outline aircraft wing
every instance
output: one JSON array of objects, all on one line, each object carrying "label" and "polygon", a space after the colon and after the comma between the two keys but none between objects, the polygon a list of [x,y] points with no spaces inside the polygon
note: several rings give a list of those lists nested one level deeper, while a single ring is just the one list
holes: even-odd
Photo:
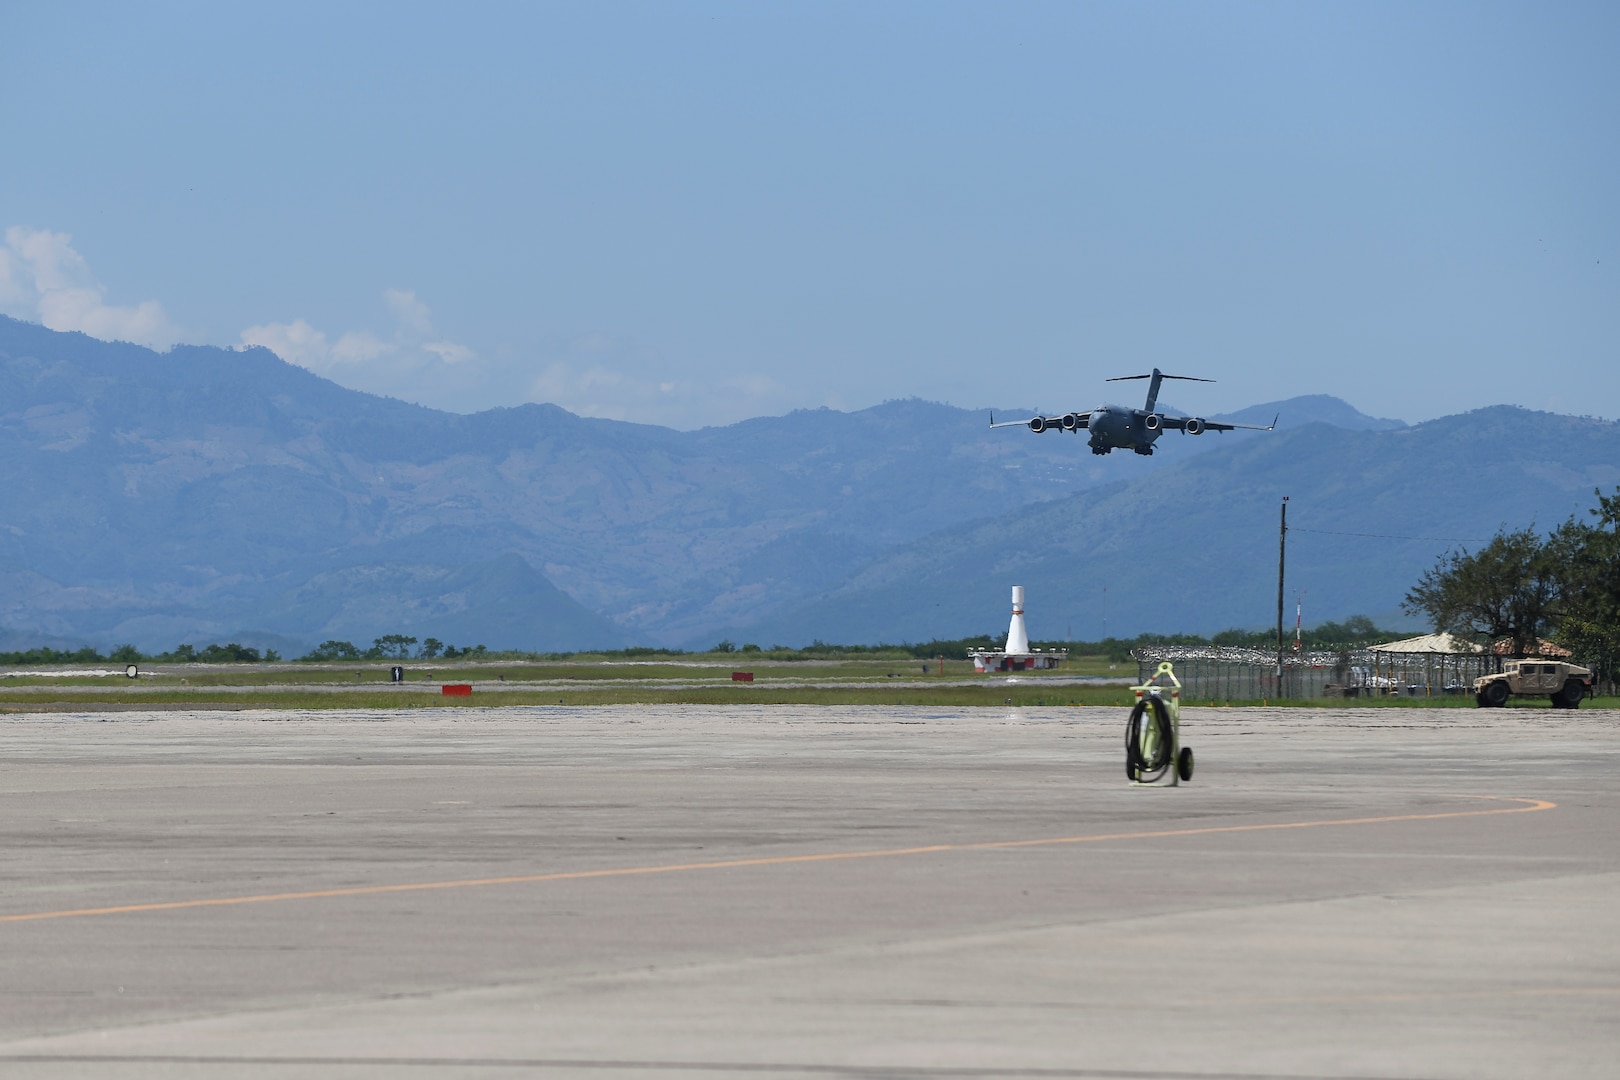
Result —
[{"label": "aircraft wing", "polygon": [[1089,423],[1090,411],[1085,411],[1052,416],[1037,416],[1025,420],[996,422],[992,412],[990,416],[990,428],[1026,427],[1035,432],[1039,433],[1049,429],[1075,431],[1087,429]]},{"label": "aircraft wing", "polygon": [[1232,424],[1206,420],[1198,417],[1161,416],[1162,428],[1182,431],[1193,434],[1199,434],[1205,431],[1225,431],[1241,429],[1267,431],[1274,430],[1279,414],[1269,426]]}]

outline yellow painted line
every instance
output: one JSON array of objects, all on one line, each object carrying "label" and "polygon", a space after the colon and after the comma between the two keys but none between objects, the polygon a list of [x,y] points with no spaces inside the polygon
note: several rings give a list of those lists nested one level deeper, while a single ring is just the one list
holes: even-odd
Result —
[{"label": "yellow painted line", "polygon": [[588,870],[431,882],[406,883],[124,905],[0,915],[0,923],[97,916],[463,888],[562,881],[909,856],[938,853],[1110,842],[1249,832],[1407,822],[1536,812],[1555,808],[1557,803],[1536,799],[1465,795],[1453,797],[1516,803],[1521,805],[1483,809],[1371,817],[1203,827],[1018,840],[929,845],[905,848],[766,857],[705,862]]}]

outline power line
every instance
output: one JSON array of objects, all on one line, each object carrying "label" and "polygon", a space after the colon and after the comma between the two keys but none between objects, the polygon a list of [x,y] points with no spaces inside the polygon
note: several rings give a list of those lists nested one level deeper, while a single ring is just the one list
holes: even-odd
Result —
[{"label": "power line", "polygon": [[1411,536],[1388,534],[1375,534],[1356,532],[1346,532],[1327,530],[1319,530],[1294,526],[1290,531],[1357,537],[1394,539],[1441,542],[1488,543],[1489,538],[1450,538]]}]

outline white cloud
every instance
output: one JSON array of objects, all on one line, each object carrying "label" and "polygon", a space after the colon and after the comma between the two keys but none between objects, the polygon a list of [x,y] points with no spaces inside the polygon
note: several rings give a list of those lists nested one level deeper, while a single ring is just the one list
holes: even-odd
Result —
[{"label": "white cloud", "polygon": [[363,364],[400,352],[399,346],[381,340],[366,332],[351,331],[342,335],[332,347],[331,356],[338,364]]},{"label": "white cloud", "polygon": [[425,350],[438,356],[440,360],[447,364],[464,364],[472,360],[476,354],[466,346],[447,341],[437,342],[424,342],[421,347]]},{"label": "white cloud", "polygon": [[285,360],[321,374],[329,374],[347,365],[364,364],[397,351],[396,346],[363,332],[346,333],[334,343],[329,342],[325,334],[301,318],[291,323],[272,323],[250,327],[242,332],[241,340],[244,345],[266,347]]},{"label": "white cloud", "polygon": [[399,345],[394,345],[361,330],[351,330],[332,345],[332,359],[341,364],[368,364],[375,359],[394,355],[400,351]]},{"label": "white cloud", "polygon": [[348,331],[334,340],[302,318],[286,323],[268,323],[249,327],[239,335],[243,346],[264,346],[288,361],[348,385],[391,393],[400,393],[393,385],[394,377],[404,372],[431,381],[434,369],[450,365],[466,365],[477,357],[470,347],[448,340],[432,340],[435,333],[428,306],[411,290],[386,289],[381,295],[396,324],[390,340],[365,331]]},{"label": "white cloud", "polygon": [[383,291],[384,301],[399,322],[402,331],[420,338],[431,336],[433,332],[429,309],[416,295],[414,291],[390,288]]},{"label": "white cloud", "polygon": [[106,304],[105,289],[95,278],[83,257],[73,248],[71,235],[14,225],[6,230],[4,248],[0,250],[0,310],[10,316],[39,322],[52,330],[81,332],[105,340],[122,340],[161,349],[170,348],[184,336],[155,300],[128,306]]},{"label": "white cloud", "polygon": [[635,406],[634,384],[622,374],[598,365],[579,367],[560,362],[549,365],[530,383],[528,400],[557,404],[578,414],[613,419],[628,419]]},{"label": "white cloud", "polygon": [[[282,358],[350,388],[392,396],[430,406],[464,411],[530,402],[550,402],[582,415],[689,428],[785,411],[803,401],[780,382],[755,374],[715,374],[698,380],[677,375],[678,363],[663,355],[650,355],[633,340],[609,334],[588,333],[551,341],[529,354],[501,348],[488,357],[437,332],[429,306],[412,289],[388,288],[380,294],[388,325],[380,333],[360,328],[331,335],[304,318],[254,324],[239,333],[241,347],[264,346]],[[157,301],[122,306],[106,303],[106,292],[67,234],[24,227],[7,228],[0,250],[0,313],[38,322],[50,328],[167,349],[183,337]]]},{"label": "white cloud", "polygon": [[658,366],[627,356],[603,356],[611,351],[603,338],[591,337],[577,340],[570,351],[582,355],[576,363],[564,360],[551,363],[529,382],[526,400],[553,403],[581,415],[684,428],[731,423],[756,416],[788,411],[797,403],[788,388],[775,380],[754,374],[720,375],[702,381],[670,380],[666,373],[650,370]]},{"label": "white cloud", "polygon": [[37,314],[37,294],[33,285],[32,274],[26,269],[19,256],[7,247],[0,248],[0,313],[13,317],[27,319]]},{"label": "white cloud", "polygon": [[391,396],[438,408],[467,411],[532,402],[556,404],[579,415],[688,428],[786,411],[801,403],[784,383],[749,372],[694,379],[679,378],[666,358],[646,355],[634,340],[595,332],[551,341],[536,354],[504,349],[482,356],[465,345],[435,337],[430,308],[410,290],[390,289],[381,296],[395,323],[391,338],[355,331],[334,340],[306,320],[258,325],[241,332],[243,345],[263,345],[288,360],[351,388]]},{"label": "white cloud", "polygon": [[244,346],[260,346],[270,350],[288,362],[314,370],[322,370],[330,362],[330,347],[325,335],[301,318],[289,324],[266,324],[249,327],[241,333],[241,340]]}]

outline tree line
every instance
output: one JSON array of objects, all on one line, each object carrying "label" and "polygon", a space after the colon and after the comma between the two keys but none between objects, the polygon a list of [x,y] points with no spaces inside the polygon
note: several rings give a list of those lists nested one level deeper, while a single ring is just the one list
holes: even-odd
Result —
[{"label": "tree line", "polygon": [[[39,647],[22,651],[0,652],[0,664],[75,664],[98,663],[247,663],[278,662],[283,658],[274,648],[259,649],[232,642],[225,644],[212,643],[201,647],[191,644],[180,644],[168,652],[146,653],[131,644],[118,645],[105,654],[93,647],[66,649]],[[374,639],[370,647],[363,650],[349,641],[329,640],[297,659],[301,661],[439,659],[475,659],[494,655],[482,644],[458,648],[429,637],[420,642],[413,636],[390,634]]]},{"label": "tree line", "polygon": [[[557,661],[587,655],[619,659],[644,659],[716,654],[789,661],[848,658],[967,659],[972,649],[995,650],[1005,646],[1004,633],[896,644],[837,644],[818,640],[801,647],[747,643],[740,645],[724,640],[708,650],[640,646],[587,652],[534,652],[519,650],[491,650],[482,644],[458,648],[431,637],[390,634],[375,638],[367,649],[346,640],[329,639],[296,660],[300,662],[505,659]],[[283,658],[273,649],[260,650],[235,643],[198,646],[183,644],[168,652],[147,654],[130,645],[120,645],[105,655],[91,647],[65,651],[45,647],[19,652],[0,652],[0,664],[53,664],[109,662],[228,663],[277,662]],[[1229,630],[1212,635],[1144,633],[1130,638],[1109,637],[1098,641],[1040,640],[1031,645],[1044,650],[1068,649],[1072,655],[1103,656],[1118,663],[1130,660],[1132,649],[1168,645],[1218,645],[1270,649],[1276,646],[1275,630]],[[1398,633],[1377,628],[1367,616],[1354,615],[1341,622],[1326,622],[1303,632],[1302,643],[1306,650],[1355,648],[1396,638]]]},{"label": "tree line", "polygon": [[363,651],[353,643],[343,640],[327,640],[300,659],[306,661],[403,659],[474,659],[491,655],[484,644],[459,648],[445,643],[433,637],[427,637],[419,643],[417,637],[399,634],[388,634],[374,639],[371,647]]},{"label": "tree line", "polygon": [[[1005,647],[1006,632],[953,639],[936,639],[920,643],[861,645],[830,644],[818,640],[797,649],[776,644],[765,649],[755,643],[738,646],[725,639],[708,651],[715,653],[757,654],[773,659],[811,659],[849,657],[907,656],[918,659],[967,659],[971,650],[995,650]],[[1130,638],[1108,637],[1097,641],[1031,640],[1031,647],[1046,650],[1067,649],[1071,655],[1102,656],[1116,662],[1128,661],[1134,649],[1156,646],[1230,646],[1275,650],[1277,640],[1274,628],[1255,630],[1229,629],[1210,635],[1146,632]],[[1397,639],[1407,635],[1378,627],[1367,615],[1352,615],[1342,622],[1329,621],[1301,632],[1302,648],[1308,651],[1354,649]],[[609,655],[681,655],[681,650],[628,649]]]},{"label": "tree line", "polygon": [[1620,664],[1620,489],[1609,497],[1596,490],[1598,505],[1589,511],[1589,521],[1572,517],[1543,537],[1531,526],[1515,531],[1501,530],[1478,552],[1452,551],[1442,556],[1407,594],[1403,606],[1409,613],[1427,615],[1437,629],[1485,646],[1500,645],[1508,655],[1520,657],[1537,653],[1544,639],[1570,651],[1573,661],[1592,669],[1600,682],[1612,693]]},{"label": "tree line", "polygon": [[105,654],[92,647],[69,650],[41,647],[20,651],[0,652],[0,664],[59,664],[167,662],[172,663],[250,663],[279,661],[281,657],[275,649],[260,650],[235,643],[210,644],[200,649],[193,645],[183,644],[168,652],[147,654],[130,644],[118,645]]}]

